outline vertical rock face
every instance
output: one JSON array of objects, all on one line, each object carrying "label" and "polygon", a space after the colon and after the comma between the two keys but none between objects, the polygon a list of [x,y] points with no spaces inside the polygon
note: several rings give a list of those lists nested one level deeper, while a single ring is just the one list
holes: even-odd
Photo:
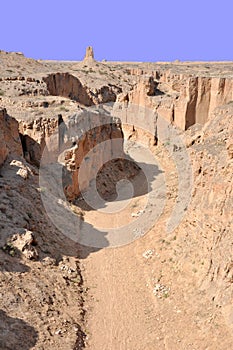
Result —
[{"label": "vertical rock face", "polygon": [[[60,160],[67,170],[65,179],[64,180],[66,197],[70,200],[72,200],[79,195],[81,190],[85,190],[89,186],[91,181],[96,178],[97,173],[108,160],[110,160],[116,156],[121,157],[123,154],[123,135],[120,122],[100,113],[86,112],[80,115],[76,115],[72,117],[67,126],[67,144],[69,144],[72,139],[73,143],[73,147],[65,150]],[[66,143],[62,146],[66,149]],[[82,171],[80,174],[80,167],[82,167]]]},{"label": "vertical rock face", "polygon": [[233,166],[232,158],[233,144],[232,134],[233,126],[233,107],[229,104],[216,109],[210,120],[203,128],[199,144],[193,146],[191,156],[193,160],[193,167],[195,176],[193,198],[188,219],[191,225],[189,236],[193,235],[195,241],[198,236],[198,244],[202,249],[203,255],[208,259],[209,265],[207,270],[201,281],[203,289],[208,289],[212,299],[217,305],[221,305],[223,314],[228,313],[228,308],[232,310],[232,288],[233,274],[232,251],[232,231],[233,227],[232,216],[233,204],[232,200],[233,192],[232,176]]},{"label": "vertical rock face", "polygon": [[170,84],[174,90],[178,92],[178,97],[174,102],[174,123],[179,127],[184,130],[196,123],[203,125],[210,119],[211,115],[215,108],[220,106],[233,100],[233,79],[225,77],[217,78],[219,77],[212,77],[198,76],[194,77],[188,76],[186,77],[182,75],[174,78],[167,73],[161,79],[162,81]]},{"label": "vertical rock face", "polygon": [[46,82],[48,90],[51,95],[58,96],[62,96],[67,97],[81,103],[82,104],[86,106],[90,106],[94,104],[92,100],[89,96],[86,90],[83,86],[79,79],[68,73],[57,73],[55,74],[51,74],[44,78],[45,83]]},{"label": "vertical rock face", "polygon": [[48,150],[48,156],[50,153],[50,160],[54,159],[58,156],[60,138],[59,129],[58,127],[59,123],[59,116],[56,118],[43,118],[41,117],[30,122],[20,122],[19,125],[20,134],[22,143],[24,156],[26,160],[35,165],[39,166],[42,154],[46,146]]},{"label": "vertical rock face", "polygon": [[[79,195],[81,190],[85,190],[89,186],[91,181],[96,178],[98,172],[107,161],[123,155],[123,135],[120,122],[115,118],[103,113],[84,110],[79,113],[72,116],[64,123],[61,114],[56,118],[45,118],[41,117],[30,122],[20,122],[19,127],[24,156],[26,160],[39,167],[43,153],[43,164],[59,162],[64,168],[64,174],[63,183],[66,196],[68,200],[73,200]],[[81,176],[79,170],[81,165],[83,170]],[[17,131],[18,129],[18,123],[16,122]]]},{"label": "vertical rock face", "polygon": [[58,73],[54,74],[51,74],[42,79],[47,83],[47,88],[50,94],[56,96],[61,96],[69,98],[83,105],[88,107],[93,105],[102,103],[115,102],[117,94],[121,92],[121,88],[116,86],[112,86],[104,85],[99,88],[89,87],[84,86],[78,78],[68,73]]},{"label": "vertical rock face", "polygon": [[129,101],[133,104],[141,106],[145,106],[149,108],[154,106],[153,105],[152,100],[150,97],[155,96],[159,93],[158,92],[157,88],[158,84],[154,79],[153,77],[148,77],[150,78],[145,78],[141,79],[128,94]]},{"label": "vertical rock face", "polygon": [[7,158],[8,154],[13,153],[18,156],[22,156],[22,149],[18,128],[18,122],[13,118],[8,115],[6,109],[1,109],[0,112],[0,166],[4,163]]},{"label": "vertical rock face", "polygon": [[86,53],[84,59],[85,62],[90,62],[94,61],[94,51],[92,46],[88,46],[86,49]]},{"label": "vertical rock face", "polygon": [[[141,132],[141,139],[145,138],[149,142],[154,142],[157,137],[158,127],[157,129],[158,116],[165,114],[165,119],[169,119],[170,122],[172,118],[172,99],[167,99],[163,101],[163,105],[161,107],[161,97],[164,93],[158,89],[158,82],[152,77],[141,78],[134,88],[126,94],[122,94],[118,95],[117,103],[114,106],[114,114],[119,117],[122,122],[125,135],[134,131],[137,130],[137,134]],[[165,112],[161,110],[165,107]],[[151,139],[151,134],[153,135],[153,139]]]},{"label": "vertical rock face", "polygon": [[[230,77],[217,77],[175,73],[169,70],[162,71],[158,70],[150,72],[145,70],[133,69],[129,74],[139,76],[139,81],[130,92],[127,97],[129,103],[147,107],[156,110],[158,114],[168,121],[173,123],[183,130],[185,130],[196,123],[203,125],[209,120],[215,108],[225,104],[233,100],[233,79]],[[167,86],[169,90],[159,96],[159,90],[154,94],[154,89]],[[153,76],[158,80],[157,86],[153,87]],[[152,77],[146,79],[141,76],[150,74]]]}]

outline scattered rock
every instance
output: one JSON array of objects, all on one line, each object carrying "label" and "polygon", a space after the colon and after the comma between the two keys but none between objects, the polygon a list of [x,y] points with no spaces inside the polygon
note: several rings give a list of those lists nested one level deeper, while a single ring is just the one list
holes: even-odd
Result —
[{"label": "scattered rock", "polygon": [[18,175],[24,179],[26,180],[28,177],[28,173],[27,169],[21,169],[23,168],[19,169],[17,172],[17,176]]},{"label": "scattered rock", "polygon": [[135,239],[140,237],[144,234],[143,233],[142,229],[136,228],[133,230],[133,234]]},{"label": "scattered rock", "polygon": [[142,213],[143,215],[144,210],[139,210],[138,212],[134,213],[131,214],[132,217],[139,217]]},{"label": "scattered rock", "polygon": [[143,257],[146,259],[149,259],[153,257],[154,252],[155,251],[150,249],[148,250],[143,253]]},{"label": "scattered rock", "polygon": [[55,266],[56,264],[56,259],[52,258],[48,256],[46,257],[42,260],[43,265],[48,266]]},{"label": "scattered rock", "polygon": [[165,285],[158,283],[154,285],[153,293],[156,297],[160,299],[164,297],[165,297],[165,298],[169,296],[170,288],[165,286]]},{"label": "scattered rock", "polygon": [[27,230],[25,230],[24,233],[20,234],[16,234],[12,236],[11,240],[11,244],[21,252],[22,252],[25,257],[30,260],[36,260],[38,257],[38,253],[36,248],[34,247],[38,244],[37,243],[32,232]]}]

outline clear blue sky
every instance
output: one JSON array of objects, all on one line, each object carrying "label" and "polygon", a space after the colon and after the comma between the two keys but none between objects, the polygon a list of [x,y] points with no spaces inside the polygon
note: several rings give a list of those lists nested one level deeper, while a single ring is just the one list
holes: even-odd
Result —
[{"label": "clear blue sky", "polygon": [[2,0],[0,6],[1,13],[0,28],[0,49],[8,51],[22,51],[26,56],[38,59],[54,59],[79,60],[83,58],[85,47],[91,44],[94,48],[96,59],[136,61],[185,60],[233,60],[233,0],[197,0],[193,1],[175,0],[123,0],[108,1],[104,0],[60,0]]}]

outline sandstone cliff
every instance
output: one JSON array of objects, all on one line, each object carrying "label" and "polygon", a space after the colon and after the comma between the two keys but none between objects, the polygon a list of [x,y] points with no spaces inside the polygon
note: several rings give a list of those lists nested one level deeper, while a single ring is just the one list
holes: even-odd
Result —
[{"label": "sandstone cliff", "polygon": [[206,252],[209,257],[209,265],[207,275],[203,279],[203,288],[209,288],[210,294],[215,302],[223,307],[229,308],[231,301],[231,286],[233,275],[232,252],[231,237],[233,230],[233,223],[232,219],[233,205],[232,199],[233,193],[232,175],[233,171],[232,153],[229,151],[233,144],[233,109],[231,105],[226,105],[216,110],[213,114],[210,121],[205,125],[203,132],[197,145],[192,147],[195,153],[194,171],[196,175],[194,195],[192,205],[196,217],[195,226],[199,228],[199,234],[207,250]]},{"label": "sandstone cliff", "polygon": [[[85,111],[73,116],[69,120],[67,127],[68,140],[73,140],[73,147],[67,149],[67,145],[64,145],[66,149],[63,159],[63,163],[70,174],[70,181],[65,187],[66,196],[69,200],[73,200],[79,195],[81,190],[87,189],[91,181],[96,178],[98,172],[106,162],[116,156],[121,157],[123,154],[123,135],[120,122],[102,112]],[[83,168],[81,176],[79,174],[81,163]]]},{"label": "sandstone cliff", "polygon": [[18,128],[18,122],[13,118],[8,115],[6,110],[4,109],[0,111],[0,166],[3,164],[9,154],[13,154],[16,156],[22,156],[22,149]]},{"label": "sandstone cliff", "polygon": [[[122,308],[129,311],[128,301],[135,307],[136,315],[141,306],[141,313],[151,330],[151,347],[157,344],[172,349],[181,346],[189,348],[231,349],[232,343],[233,312],[232,307],[233,268],[232,257],[232,174],[233,156],[232,63],[145,63],[95,62],[92,49],[88,49],[86,59],[81,62],[34,61],[16,53],[0,53],[1,62],[0,73],[0,232],[1,278],[3,282],[1,309],[3,309],[0,339],[11,330],[10,319],[6,312],[18,320],[23,319],[33,326],[27,331],[34,336],[29,345],[47,349],[68,348],[84,347],[85,294],[78,257],[82,257],[86,262],[89,253],[98,252],[94,249],[81,247],[63,234],[50,221],[41,201],[42,194],[48,190],[39,183],[39,170],[42,154],[45,165],[58,164],[63,173],[62,185],[67,198],[71,203],[63,203],[60,196],[53,198],[65,211],[65,204],[84,220],[82,224],[95,226],[98,213],[83,205],[83,198],[73,201],[96,180],[99,192],[105,200],[115,199],[116,185],[120,179],[134,177],[139,167],[132,167],[122,160],[125,138],[146,144],[161,163],[161,173],[165,175],[167,201],[164,213],[148,234],[125,248],[117,249],[113,255],[109,248],[92,255],[86,266],[91,270],[96,263],[96,273],[92,272],[98,282],[100,261],[107,267],[100,272],[107,284],[114,277],[114,282],[105,295],[105,285],[98,286],[101,296],[109,296],[114,291],[117,302],[126,301]],[[180,151],[178,146],[171,144],[172,154],[168,153],[162,138],[172,124],[184,141],[190,158],[194,180],[190,205],[185,207],[183,220],[175,230],[168,236],[164,223],[178,200],[177,193],[179,179],[173,159]],[[138,191],[126,214],[118,217],[121,225],[124,220],[134,220],[144,213],[137,208],[149,190],[141,191],[144,185],[140,178],[136,178]],[[157,172],[156,167],[146,164],[153,178]],[[119,285],[130,291],[129,300],[123,290],[119,294]],[[118,322],[119,315],[118,310],[111,309],[109,319],[114,311]],[[144,343],[144,334],[139,322],[139,332]],[[127,332],[128,315],[127,311],[124,326]],[[97,106],[110,101],[112,106]],[[120,159],[107,162],[117,154]],[[109,262],[116,268],[113,275]],[[56,178],[52,178],[52,185],[56,186]],[[15,348],[20,342],[11,341]],[[98,304],[104,307],[105,298]],[[26,332],[23,322],[22,335]],[[12,340],[17,336],[13,331]],[[110,217],[109,228],[113,224]],[[136,234],[141,232],[137,227]]]},{"label": "sandstone cliff", "polygon": [[51,95],[58,96],[62,96],[67,97],[81,103],[82,104],[86,106],[89,106],[93,104],[92,100],[90,98],[87,93],[86,89],[83,86],[79,80],[79,79],[68,73],[58,73],[50,75],[48,77],[44,78],[44,80],[47,84],[48,90]]},{"label": "sandstone cliff", "polygon": [[35,120],[26,122],[22,120],[19,123],[19,129],[21,137],[22,145],[25,159],[29,162],[39,167],[42,153],[46,151],[45,148],[50,152],[50,159],[53,160],[58,156],[59,149],[59,145],[61,141],[61,136],[59,132],[59,120],[62,124],[62,116],[58,116],[53,118],[47,118],[39,117]]},{"label": "sandstone cliff", "polygon": [[113,85],[109,86],[108,84],[102,86],[98,88],[85,86],[81,82],[77,77],[68,73],[58,73],[54,74],[51,74],[44,78],[45,83],[46,82],[49,94],[56,96],[63,96],[80,103],[82,105],[87,106],[91,106],[97,104],[112,102],[116,101],[117,94],[119,94],[122,90],[121,88]]},{"label": "sandstone cliff", "polygon": [[192,161],[194,179],[192,199],[188,213],[184,221],[177,230],[177,234],[181,237],[188,237],[185,244],[186,256],[181,258],[182,264],[189,257],[192,262],[196,262],[195,271],[198,277],[198,287],[222,312],[228,326],[233,326],[232,309],[232,284],[233,278],[232,249],[232,241],[233,223],[232,219],[233,205],[233,191],[232,176],[233,170],[232,153],[231,148],[233,144],[233,111],[232,104],[228,104],[218,108],[212,113],[210,121],[205,124],[204,128],[194,132],[192,142],[189,141],[189,149]]},{"label": "sandstone cliff", "polygon": [[[130,104],[134,104],[154,109],[160,116],[173,123],[183,130],[185,130],[196,123],[203,125],[209,120],[215,108],[227,103],[233,100],[233,78],[227,73],[225,77],[219,74],[214,75],[209,73],[206,74],[199,72],[193,74],[183,71],[179,73],[180,67],[176,70],[174,66],[169,69],[162,66],[155,70],[151,69],[132,69],[127,72],[137,78],[137,82],[133,89],[124,97],[119,96],[118,100],[119,102],[123,99],[127,100]],[[153,80],[156,84],[157,92],[151,94],[148,89],[154,90]]]}]

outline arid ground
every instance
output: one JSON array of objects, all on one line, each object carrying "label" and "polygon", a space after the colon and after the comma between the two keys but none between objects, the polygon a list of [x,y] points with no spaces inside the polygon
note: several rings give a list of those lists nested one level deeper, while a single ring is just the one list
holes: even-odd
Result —
[{"label": "arid ground", "polygon": [[[223,350],[233,349],[233,180],[233,62],[96,62],[92,48],[88,48],[83,61],[45,61],[26,58],[22,53],[0,51],[0,304],[0,350],[8,350],[79,350],[83,349],[98,350]],[[101,202],[95,202],[95,196],[89,193],[94,180]],[[171,217],[175,224],[168,230]]]}]

